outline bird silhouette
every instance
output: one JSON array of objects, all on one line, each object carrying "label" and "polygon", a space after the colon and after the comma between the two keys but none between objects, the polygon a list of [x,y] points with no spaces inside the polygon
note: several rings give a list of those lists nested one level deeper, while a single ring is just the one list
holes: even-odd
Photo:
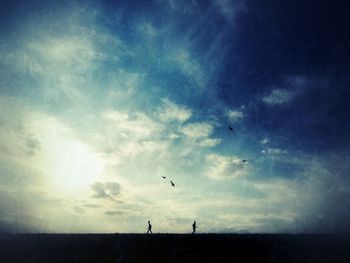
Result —
[{"label": "bird silhouette", "polygon": [[167,176],[162,176],[163,179],[167,178],[165,177]]},{"label": "bird silhouette", "polygon": [[231,126],[227,127],[229,128],[229,130],[233,132],[234,130]]},{"label": "bird silhouette", "polygon": [[170,181],[172,186],[175,187],[175,184],[171,181]]}]

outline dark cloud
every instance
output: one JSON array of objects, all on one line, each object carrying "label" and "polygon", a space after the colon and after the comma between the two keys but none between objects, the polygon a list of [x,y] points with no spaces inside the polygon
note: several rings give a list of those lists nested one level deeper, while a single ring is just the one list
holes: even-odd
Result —
[{"label": "dark cloud", "polygon": [[87,208],[100,208],[101,206],[102,205],[92,204],[84,204],[83,206]]},{"label": "dark cloud", "polygon": [[350,200],[350,182],[348,175],[350,172],[350,166],[348,162],[343,161],[348,160],[350,156],[347,152],[343,153],[332,153],[327,153],[324,157],[316,156],[304,168],[304,172],[298,182],[302,186],[298,195],[299,206],[303,207],[299,214],[296,224],[300,229],[301,232],[319,232],[323,233],[346,232],[350,232],[350,212],[349,208]]},{"label": "dark cloud", "polygon": [[27,137],[25,140],[26,147],[28,148],[28,153],[29,155],[33,155],[38,151],[39,151],[41,146],[41,142],[36,138],[32,137]]},{"label": "dark cloud", "polygon": [[[312,214],[309,218],[310,222],[309,226],[312,231],[321,232],[345,232],[350,233],[350,211],[349,207],[350,203],[350,180],[348,176],[350,173],[350,153],[346,150],[345,152],[329,153],[328,156],[322,158],[320,166],[321,166],[325,175],[320,178],[320,184],[319,201],[321,204],[321,210]],[[321,174],[321,171],[316,170],[316,173]]]},{"label": "dark cloud", "polygon": [[0,232],[11,233],[20,233],[37,231],[39,228],[37,227],[39,222],[35,222],[35,220],[28,206],[28,204],[25,200],[22,192],[18,192],[15,197],[14,194],[17,192],[5,191],[1,191],[0,208]]},{"label": "dark cloud", "polygon": [[109,211],[106,211],[105,214],[109,216],[123,215],[127,213],[126,211],[120,210],[113,210]]},{"label": "dark cloud", "polygon": [[[62,199],[51,197],[47,192],[28,188],[12,184],[13,185],[1,186],[0,189],[0,232],[22,233],[33,232],[39,232],[46,231],[49,224],[50,215],[43,217],[47,208],[53,208],[65,206],[64,200]],[[42,211],[39,215],[37,212],[38,210]]]},{"label": "dark cloud", "polygon": [[32,233],[39,232],[40,230],[40,228],[34,226],[29,223],[24,221],[25,220],[22,221],[10,219],[2,219],[4,218],[0,219],[0,234],[3,233]]},{"label": "dark cloud", "polygon": [[86,212],[85,209],[80,206],[75,205],[73,208],[75,212],[80,213],[78,214],[82,214]]},{"label": "dark cloud", "polygon": [[92,189],[95,193],[93,197],[95,198],[110,199],[120,197],[121,193],[121,187],[119,183],[114,182],[110,182],[106,183],[96,182],[91,187]]},{"label": "dark cloud", "polygon": [[350,233],[350,223],[349,225],[350,215],[348,207],[350,200],[350,193],[335,192],[330,197],[327,193],[325,198],[321,198],[322,202],[322,209],[318,209],[310,206],[308,211],[304,211],[295,221],[295,227],[297,232],[312,233]]},{"label": "dark cloud", "polygon": [[350,213],[349,209],[350,199],[350,190],[344,191],[338,189],[333,191],[331,195],[327,196],[328,197],[325,201],[322,213],[317,214],[311,219],[311,223],[310,227],[311,231],[316,232],[341,233],[350,233]]}]

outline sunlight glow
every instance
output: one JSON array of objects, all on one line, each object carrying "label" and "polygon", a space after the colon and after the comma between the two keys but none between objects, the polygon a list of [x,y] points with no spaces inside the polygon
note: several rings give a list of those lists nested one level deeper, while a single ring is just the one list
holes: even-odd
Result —
[{"label": "sunlight glow", "polygon": [[[47,175],[47,183],[52,191],[59,195],[64,194],[68,194],[75,197],[82,197],[90,192],[90,186],[100,178],[104,170],[104,163],[101,156],[94,152],[92,148],[80,141],[70,129],[58,120],[45,116],[35,116],[35,119],[32,123],[31,127],[41,134],[42,140],[40,162]],[[41,123],[49,123],[49,125],[42,126]]]}]

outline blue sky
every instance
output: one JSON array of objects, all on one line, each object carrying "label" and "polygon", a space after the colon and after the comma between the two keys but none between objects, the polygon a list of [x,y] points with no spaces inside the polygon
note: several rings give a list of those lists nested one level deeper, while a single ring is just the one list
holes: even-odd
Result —
[{"label": "blue sky", "polygon": [[[155,232],[185,233],[191,231],[191,223],[196,220],[199,232],[270,232],[274,233],[327,232],[349,231],[350,180],[349,175],[349,40],[346,27],[349,23],[342,0],[332,4],[322,1],[232,1],[226,0],[204,1],[139,1],[12,1],[1,5],[0,33],[0,232],[145,232],[148,219],[152,222]],[[171,187],[170,180],[177,186]]]}]

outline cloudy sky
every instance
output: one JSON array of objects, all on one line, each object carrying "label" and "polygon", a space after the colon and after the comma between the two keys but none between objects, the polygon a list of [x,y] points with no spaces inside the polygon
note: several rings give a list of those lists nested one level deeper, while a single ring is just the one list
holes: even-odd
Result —
[{"label": "cloudy sky", "polygon": [[2,1],[0,21],[0,232],[146,232],[148,219],[152,222],[154,232],[190,233],[192,221],[197,220],[198,232],[270,232],[274,233],[327,232],[350,231],[350,116],[350,74],[350,39],[347,27],[350,23],[344,1],[323,1],[235,0],[191,1],[177,0],[133,1],[24,1]]}]

